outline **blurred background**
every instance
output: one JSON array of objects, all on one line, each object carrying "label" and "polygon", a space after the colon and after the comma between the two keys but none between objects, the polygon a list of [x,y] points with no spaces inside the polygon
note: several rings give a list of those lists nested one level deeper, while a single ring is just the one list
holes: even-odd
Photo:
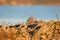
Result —
[{"label": "blurred background", "polygon": [[32,16],[34,16],[34,18],[38,19],[36,20],[41,20],[42,19],[46,21],[53,20],[57,20],[56,15],[57,14],[60,20],[60,6],[4,6],[0,5],[0,24],[4,21],[6,24],[9,23],[13,24],[22,23],[24,22],[25,23],[28,18]]}]

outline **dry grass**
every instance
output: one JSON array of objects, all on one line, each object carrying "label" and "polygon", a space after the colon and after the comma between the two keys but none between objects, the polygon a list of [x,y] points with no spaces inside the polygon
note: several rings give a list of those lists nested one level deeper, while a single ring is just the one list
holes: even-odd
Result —
[{"label": "dry grass", "polygon": [[[15,25],[13,26],[11,25],[7,27],[2,25],[0,25],[0,40],[60,40],[60,21],[56,21],[52,20],[48,22],[42,21],[37,21],[32,18],[31,18],[26,22],[28,23],[24,25],[22,24],[18,24],[17,26]],[[18,26],[19,25],[21,26]]]},{"label": "dry grass", "polygon": [[3,5],[54,5],[59,6],[60,4],[60,0],[0,0],[0,4]]}]

